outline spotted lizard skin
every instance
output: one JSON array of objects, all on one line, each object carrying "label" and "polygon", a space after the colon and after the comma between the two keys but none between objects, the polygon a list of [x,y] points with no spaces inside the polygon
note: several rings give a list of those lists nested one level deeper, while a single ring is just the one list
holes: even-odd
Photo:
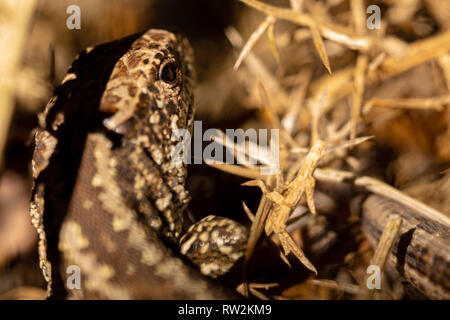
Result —
[{"label": "spotted lizard skin", "polygon": [[[57,298],[82,299],[214,299],[236,298],[233,294],[215,284],[174,252],[183,227],[183,213],[189,201],[189,194],[185,188],[186,165],[173,163],[170,157],[177,140],[172,138],[172,133],[177,127],[192,130],[194,112],[193,105],[193,86],[194,76],[192,51],[186,40],[167,31],[151,29],[145,32],[83,50],[73,63],[62,83],[40,117],[40,126],[35,133],[35,149],[32,162],[33,184],[30,212],[33,224],[38,231],[40,265],[48,285],[48,295]],[[79,266],[81,273],[81,289],[68,290],[66,286],[67,268],[72,265]],[[244,247],[243,242],[229,235],[233,230],[244,231],[238,228],[222,228],[227,223],[218,223],[230,241],[225,245]],[[198,239],[185,239],[185,243],[198,243]]]}]

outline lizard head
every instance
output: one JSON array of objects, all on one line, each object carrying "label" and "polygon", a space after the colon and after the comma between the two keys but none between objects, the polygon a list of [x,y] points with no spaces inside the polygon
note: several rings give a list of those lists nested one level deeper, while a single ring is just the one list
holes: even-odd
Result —
[{"label": "lizard head", "polygon": [[151,29],[146,32],[133,43],[129,51],[120,58],[114,67],[100,103],[100,111],[114,114],[103,121],[105,127],[116,132],[130,137],[140,133],[141,129],[151,127],[159,134],[165,134],[175,125],[180,128],[191,128],[193,123],[193,84],[195,75],[193,65],[193,52],[187,40],[180,36],[164,30]]},{"label": "lizard head", "polygon": [[[156,203],[156,208],[168,222],[169,229],[179,235],[181,217],[190,197],[184,187],[186,175],[186,165],[172,161],[172,155],[178,143],[184,137],[178,137],[173,133],[178,129],[192,130],[194,113],[193,104],[193,89],[194,75],[192,50],[186,39],[167,31],[151,29],[135,40],[131,47],[116,63],[108,81],[100,102],[99,110],[107,115],[103,122],[103,126],[121,136],[122,146],[126,145],[124,156],[131,160],[129,170],[132,174],[134,188],[142,189],[139,182],[143,179],[154,182],[146,185],[153,185],[154,192],[137,189],[136,194],[144,194]],[[138,207],[146,207],[140,203]]]}]

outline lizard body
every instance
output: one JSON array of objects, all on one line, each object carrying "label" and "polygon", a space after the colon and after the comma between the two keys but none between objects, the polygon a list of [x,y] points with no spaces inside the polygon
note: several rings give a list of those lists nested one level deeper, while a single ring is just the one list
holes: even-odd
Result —
[{"label": "lizard body", "polygon": [[[198,299],[229,298],[234,296],[219,287],[173,253],[170,244],[176,244],[182,232],[183,214],[190,198],[185,188],[186,166],[180,163],[176,164],[169,158],[177,142],[171,136],[176,127],[192,130],[194,112],[193,103],[193,87],[194,75],[192,50],[186,40],[167,31],[152,29],[145,32],[87,49],[74,61],[62,83],[40,117],[40,126],[35,135],[35,148],[32,164],[34,182],[30,210],[33,224],[38,231],[40,264],[48,284],[48,292],[59,298],[141,299],[146,298],[173,299]],[[67,290],[65,283],[67,267],[77,265],[81,272],[81,289]],[[240,241],[227,234],[230,247]]]}]

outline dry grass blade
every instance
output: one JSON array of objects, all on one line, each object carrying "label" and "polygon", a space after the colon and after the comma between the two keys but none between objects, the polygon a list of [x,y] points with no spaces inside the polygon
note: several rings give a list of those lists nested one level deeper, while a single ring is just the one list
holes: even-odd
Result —
[{"label": "dry grass blade", "polygon": [[378,245],[376,249],[373,257],[371,263],[380,267],[381,270],[383,270],[385,266],[388,256],[393,244],[394,240],[397,235],[402,223],[402,219],[397,216],[393,216],[388,222],[382,234]]},{"label": "dry grass blade", "polygon": [[303,2],[303,0],[290,0],[290,5],[292,8],[293,9],[299,12],[303,11],[302,10]]},{"label": "dry grass blade", "polygon": [[236,70],[238,69],[244,59],[248,54],[251,50],[254,45],[270,25],[271,25],[275,22],[275,18],[271,16],[267,16],[266,18],[251,35],[246,43],[243,47],[235,64],[233,68]]},{"label": "dry grass blade", "polygon": [[18,287],[0,295],[0,300],[45,300],[46,298],[46,291],[41,288],[26,286],[22,286],[24,287]]},{"label": "dry grass blade", "polygon": [[258,92],[261,99],[261,102],[264,116],[268,120],[270,128],[275,128],[279,129],[281,127],[281,123],[279,118],[275,111],[270,103],[270,100],[267,91],[260,81],[258,84]]},{"label": "dry grass blade", "polygon": [[270,191],[264,183],[260,180],[249,181],[243,184],[247,186],[258,186],[262,191],[265,197],[277,205],[268,217],[265,223],[265,231],[268,237],[273,233],[277,236],[280,242],[286,257],[291,251],[303,265],[316,274],[317,271],[313,264],[308,260],[303,251],[299,248],[286,229],[286,223],[291,213],[295,208],[303,195],[305,194],[308,206],[312,214],[316,214],[313,195],[314,194],[315,180],[313,177],[313,173],[316,167],[323,155],[326,148],[326,143],[319,140],[312,148],[304,160],[302,166],[297,175],[287,186],[279,186],[274,191]]},{"label": "dry grass blade", "polygon": [[2,59],[0,59],[0,165],[1,165],[10,122],[13,112],[13,98],[12,94],[14,90],[16,75],[25,42],[26,35],[28,31],[28,27],[37,1],[33,0],[18,0],[16,1],[8,1],[0,3],[0,13],[2,16],[2,30],[0,30],[0,36],[2,43],[7,49],[2,51]]},{"label": "dry grass blade", "polygon": [[[450,108],[448,105],[443,116],[445,117],[447,125],[447,129],[445,133],[442,134],[437,142],[438,153],[440,157],[446,159],[450,159],[450,144],[447,142],[450,141]],[[450,52],[442,55],[436,60],[442,72],[442,76],[444,84],[443,85],[445,92],[450,93]]]},{"label": "dry grass blade", "polygon": [[[393,215],[388,221],[384,229],[379,242],[375,251],[374,255],[371,260],[371,265],[377,266],[380,270],[380,276],[382,276],[389,254],[402,224],[402,218],[397,216]],[[369,289],[369,287],[366,282],[367,282],[367,276],[362,285]],[[369,290],[369,298],[373,297],[374,290]]]},{"label": "dry grass blade", "polygon": [[254,215],[245,203],[243,200],[241,203],[244,211],[251,222],[254,223],[255,221],[256,220]]},{"label": "dry grass blade", "polygon": [[[319,180],[323,179],[325,181],[332,181],[340,183],[345,179],[354,179],[354,174],[350,172],[346,171],[339,170],[333,169],[328,169],[324,170],[317,167],[314,172],[314,177],[319,179]],[[374,136],[363,136],[365,137],[360,137],[353,140],[347,141],[335,146],[327,148],[324,152],[324,155],[328,155],[340,150],[347,149],[365,142],[369,140],[374,138]],[[292,181],[294,177],[300,169],[303,164],[303,158],[301,158],[293,164],[288,172],[287,177],[287,181]],[[298,148],[298,150],[289,150],[294,153],[306,153],[304,148]]]},{"label": "dry grass blade", "polygon": [[260,171],[261,170],[257,170],[248,168],[241,167],[241,166],[224,163],[205,161],[206,164],[217,169],[228,173],[246,178],[253,179],[267,180],[271,176],[267,175],[262,175]]},{"label": "dry grass blade", "polygon": [[360,118],[360,113],[363,96],[365,83],[365,76],[368,60],[367,55],[359,55],[357,60],[354,77],[354,81],[352,98],[351,113],[351,124],[350,139],[355,139],[357,131],[357,125]]},{"label": "dry grass blade", "polygon": [[267,14],[282,19],[287,20],[302,26],[310,27],[311,24],[317,24],[319,30],[322,36],[330,40],[344,45],[351,49],[354,49],[363,51],[367,51],[372,47],[375,40],[369,37],[362,37],[354,36],[353,31],[341,25],[337,25],[328,21],[327,22],[321,21],[314,21],[310,16],[298,11],[269,5],[255,0],[239,0]]},{"label": "dry grass blade", "polygon": [[370,63],[368,66],[368,71],[370,72],[374,72],[382,63],[386,56],[386,52],[382,52],[376,56]]},{"label": "dry grass blade", "polygon": [[333,142],[338,142],[342,140],[346,137],[349,136],[352,126],[352,119],[351,119],[345,123],[340,129],[336,130],[336,129],[332,123],[327,128],[327,139],[330,143]]},{"label": "dry grass blade", "polygon": [[307,154],[309,150],[307,147],[296,147],[298,148],[293,148],[289,150],[290,153],[295,154]]},{"label": "dry grass blade", "polygon": [[262,300],[270,300],[270,298],[265,295],[254,288],[253,287],[249,287],[251,288],[249,289],[252,294],[258,298]]},{"label": "dry grass blade", "polygon": [[450,226],[450,218],[442,213],[415,199],[409,196],[397,189],[381,181],[371,177],[363,176],[355,180],[355,185],[363,187],[375,193],[398,202],[416,211],[429,219],[437,221],[445,225]]},{"label": "dry grass blade", "polygon": [[272,16],[283,19],[289,20],[303,26],[306,26],[310,28],[314,44],[323,64],[330,74],[332,74],[327,53],[326,52],[325,47],[318,28],[316,24],[313,19],[309,16],[291,9],[279,8],[265,4],[256,0],[240,0],[248,5],[265,13]]},{"label": "dry grass blade", "polygon": [[298,82],[298,86],[293,92],[290,97],[292,101],[291,108],[289,109],[281,120],[282,126],[289,134],[293,134],[296,129],[300,126],[301,119],[300,117],[304,115],[301,112],[306,94],[311,78],[312,74],[312,70],[310,68],[306,68],[296,75],[296,79]]},{"label": "dry grass blade", "polygon": [[[248,143],[248,152],[246,149],[246,145],[245,141],[238,141],[238,143],[234,143],[227,134],[220,130],[216,132],[221,135],[222,139],[213,139],[216,143],[223,146],[229,150],[232,155],[236,158],[238,163],[243,165],[249,168],[257,169],[256,163],[259,161],[264,164],[270,165],[271,161],[271,157],[268,151],[267,152],[263,152],[262,148],[258,148],[258,147],[255,143],[251,142]],[[208,159],[204,160],[209,164],[213,163],[217,163],[217,161],[212,159]]]},{"label": "dry grass blade", "polygon": [[247,290],[249,289],[252,294],[259,298],[263,300],[269,300],[270,298],[255,289],[263,289],[267,290],[278,286],[280,285],[277,283],[252,283],[248,284],[244,283],[240,283],[236,288],[236,291],[241,294],[245,296],[245,291],[247,286]]},{"label": "dry grass blade", "polygon": [[400,58],[391,56],[386,58],[380,66],[379,70],[383,70],[379,75],[384,79],[391,76],[405,71],[425,62],[440,56],[450,50],[450,30],[433,37],[430,37],[424,40],[419,40],[409,45],[404,55]]},{"label": "dry grass blade", "polygon": [[319,55],[321,60],[330,75],[332,74],[328,56],[326,52],[325,47],[318,28],[317,29],[316,25],[312,24],[310,27],[313,42]]},{"label": "dry grass blade", "polygon": [[[279,107],[284,110],[289,107],[289,98],[287,94],[282,87],[278,81],[271,73],[256,55],[254,55],[250,50],[247,54],[247,58],[243,61],[248,68],[251,73],[260,81],[269,92],[274,101],[276,101]],[[235,28],[229,27],[224,31],[227,37],[231,43],[235,48],[241,48],[244,44],[243,40],[239,33]]]},{"label": "dry grass blade", "polygon": [[361,289],[360,286],[354,284],[339,282],[333,280],[321,279],[314,279],[310,281],[316,285],[334,289],[356,295],[361,293]]},{"label": "dry grass blade", "polygon": [[373,99],[366,102],[366,106],[373,107],[395,108],[418,109],[430,109],[438,111],[442,111],[444,106],[445,105],[450,103],[450,95],[443,96],[437,97],[418,99]]},{"label": "dry grass blade", "polygon": [[299,171],[296,178],[292,181],[289,184],[286,188],[287,192],[285,202],[294,206],[297,204],[304,192],[305,192],[307,200],[308,206],[313,214],[316,214],[313,197],[315,182],[313,174],[320,160],[324,155],[326,146],[325,142],[319,140],[311,149],[310,153],[306,157],[303,162],[302,168]]},{"label": "dry grass blade", "polygon": [[[249,236],[246,248],[244,264],[243,271],[243,280],[246,281],[247,277],[246,274],[247,270],[247,266],[252,256],[257,243],[264,229],[264,224],[272,206],[271,202],[263,195],[261,199],[256,213],[255,220],[252,224],[250,230]],[[244,296],[248,296],[248,288],[247,284],[248,283],[244,282]]]},{"label": "dry grass blade", "polygon": [[446,84],[447,90],[450,91],[450,53],[446,53],[438,57],[438,62],[443,72]]},{"label": "dry grass blade", "polygon": [[300,12],[295,11],[291,9],[277,7],[266,4],[256,0],[238,0],[268,15],[271,15],[275,17],[294,22],[302,26],[310,26],[313,22],[310,16]]},{"label": "dry grass blade", "polygon": [[366,29],[366,22],[365,9],[364,0],[351,0],[350,3],[351,10],[353,18],[354,25],[354,29],[355,29],[357,34],[362,35],[365,33]]},{"label": "dry grass blade", "polygon": [[310,142],[312,147],[319,139],[319,121],[321,116],[323,112],[324,107],[328,92],[328,87],[325,87],[317,102],[318,103],[313,103],[309,105],[309,107],[311,115],[311,137]]},{"label": "dry grass blade", "polygon": [[[269,25],[267,33],[269,43],[271,51],[274,57],[278,64],[282,63],[281,62],[280,54],[279,54],[276,43],[275,38],[275,36],[274,23],[273,23]],[[272,18],[274,17],[268,16]]]},{"label": "dry grass blade", "polygon": [[373,136],[364,136],[348,141],[344,142],[336,146],[331,147],[326,150],[326,154],[332,153],[343,149],[350,148],[357,145],[372,139],[375,137]]},{"label": "dry grass blade", "polygon": [[[430,60],[438,57],[450,50],[450,30],[443,33],[423,40],[419,40],[413,43],[408,46],[404,55],[401,59],[390,56],[385,57],[377,69],[370,72],[366,75],[366,85],[371,85],[381,80],[385,80],[408,70]],[[327,101],[322,112],[327,112],[329,107],[333,106],[333,102],[345,97],[351,93],[353,89],[353,82],[351,81],[354,74],[352,67],[340,69],[340,70],[334,73],[333,77],[325,76],[314,81],[311,85],[311,89],[312,95],[316,97],[320,95],[324,87],[328,86],[329,92]]]},{"label": "dry grass blade", "polygon": [[266,289],[273,288],[279,286],[279,284],[277,283],[252,283],[249,285],[253,288],[258,289]]},{"label": "dry grass blade", "polygon": [[330,182],[337,183],[341,183],[345,181],[354,179],[355,176],[354,173],[347,171],[340,170],[329,168],[317,168],[314,172],[314,178],[320,181]]}]

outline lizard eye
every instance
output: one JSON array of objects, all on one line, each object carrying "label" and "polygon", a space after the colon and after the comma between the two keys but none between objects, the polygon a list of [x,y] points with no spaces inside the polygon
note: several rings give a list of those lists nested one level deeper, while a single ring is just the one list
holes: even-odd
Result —
[{"label": "lizard eye", "polygon": [[178,74],[179,74],[178,70],[178,66],[176,62],[172,60],[168,60],[170,61],[164,61],[161,65],[159,71],[159,79],[170,85],[175,85],[178,81]]}]

